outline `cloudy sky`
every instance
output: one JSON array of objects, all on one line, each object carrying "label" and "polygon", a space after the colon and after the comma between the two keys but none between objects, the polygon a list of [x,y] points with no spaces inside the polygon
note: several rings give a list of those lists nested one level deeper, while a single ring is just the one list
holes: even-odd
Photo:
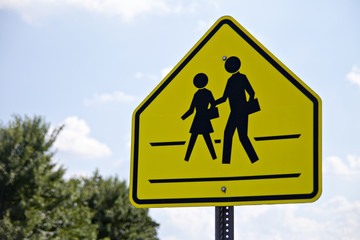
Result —
[{"label": "cloudy sky", "polygon": [[[138,105],[191,48],[217,19],[225,15],[231,15],[268,49],[321,97],[323,104],[323,192],[321,197],[316,203],[250,206],[235,207],[235,239],[360,239],[360,149],[359,144],[360,120],[360,2],[356,0],[292,1],[279,0],[269,1],[232,1],[204,0],[200,1],[164,0],[0,0],[0,120],[4,123],[8,122],[13,114],[44,116],[53,128],[65,124],[64,129],[55,144],[57,150],[56,161],[68,169],[67,176],[89,176],[97,167],[103,176],[117,175],[128,182],[130,169],[131,114]],[[159,235],[162,240],[199,239],[214,239],[214,207],[202,208],[177,208],[151,209],[150,213],[160,224]]]}]

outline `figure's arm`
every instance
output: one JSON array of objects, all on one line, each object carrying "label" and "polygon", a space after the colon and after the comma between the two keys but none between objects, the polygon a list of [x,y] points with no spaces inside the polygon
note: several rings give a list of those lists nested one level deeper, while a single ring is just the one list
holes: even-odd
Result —
[{"label": "figure's arm", "polygon": [[215,101],[215,105],[216,105],[220,104],[226,101],[228,99],[226,98],[228,97],[224,96],[220,98]]},{"label": "figure's arm", "polygon": [[211,92],[210,93],[210,106],[211,104],[210,108],[212,108],[216,106],[216,103],[214,98]]},{"label": "figure's arm", "polygon": [[215,101],[215,106],[222,103],[226,101],[228,97],[229,85],[228,83],[225,88],[223,96],[216,100]]},{"label": "figure's arm", "polygon": [[194,98],[189,109],[181,118],[184,120],[188,117],[193,113],[195,108],[194,103]]},{"label": "figure's arm", "polygon": [[181,118],[184,120],[191,115],[194,111],[195,110],[190,108]]},{"label": "figure's arm", "polygon": [[250,83],[245,75],[244,76],[246,80],[246,84],[245,88],[247,92],[248,93],[250,98],[249,100],[250,100],[254,99],[255,95],[255,93]]}]

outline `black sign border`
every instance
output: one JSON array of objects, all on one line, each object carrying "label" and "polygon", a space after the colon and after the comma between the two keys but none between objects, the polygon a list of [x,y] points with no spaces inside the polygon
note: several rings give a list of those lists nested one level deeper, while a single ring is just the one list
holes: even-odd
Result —
[{"label": "black sign border", "polygon": [[[212,30],[196,47],[165,81],[143,104],[137,111],[135,114],[133,159],[132,192],[132,198],[134,202],[140,205],[173,204],[210,203],[224,203],[228,202],[232,205],[237,202],[255,202],[266,201],[289,200],[298,200],[311,199],[317,196],[320,190],[319,187],[320,182],[319,179],[319,103],[317,98],[310,92],[290,74],[275,60],[233,22],[229,19],[224,18]],[[229,197],[197,198],[180,198],[158,199],[139,199],[137,195],[138,163],[139,135],[140,115],[177,75],[181,71],[221,27],[226,24],[236,32],[261,55],[299,90],[312,101],[314,106],[313,111],[313,120],[314,124],[313,133],[314,138],[313,145],[314,150],[313,155],[314,172],[313,173],[313,192],[306,194],[273,195],[253,196]]]}]

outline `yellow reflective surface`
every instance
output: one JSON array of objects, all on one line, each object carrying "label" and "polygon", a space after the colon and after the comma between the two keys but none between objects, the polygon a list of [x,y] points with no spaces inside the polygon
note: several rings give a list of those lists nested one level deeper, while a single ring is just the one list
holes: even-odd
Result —
[{"label": "yellow reflective surface", "polygon": [[[201,206],[217,206],[251,204],[297,202],[307,202],[316,200],[321,195],[321,100],[316,94],[278,60],[231,17],[222,17],[213,26],[146,99],[142,102],[133,115],[130,199],[136,207]],[[205,88],[211,92],[215,99],[222,98],[228,79],[233,75],[225,70],[223,56],[229,57],[236,56],[242,61],[239,72],[245,75],[249,81],[259,102],[261,110],[248,116],[248,136],[259,158],[257,162],[251,163],[240,141],[236,129],[233,138],[230,164],[222,164],[224,132],[230,113],[229,100],[219,105],[219,118],[210,120],[214,131],[210,135],[218,159],[213,160],[203,137],[199,133],[189,160],[184,159],[191,135],[190,130],[196,111],[183,121],[180,117],[189,109],[194,95],[198,91],[193,82],[194,76],[199,73],[205,73],[208,77],[208,83]],[[177,180],[177,182],[152,182],[150,180]],[[226,187],[226,192],[221,191],[221,187]],[[168,145],[161,145],[161,143],[173,143]],[[160,144],[152,146],[151,142]],[[186,142],[182,146],[179,142]]]}]

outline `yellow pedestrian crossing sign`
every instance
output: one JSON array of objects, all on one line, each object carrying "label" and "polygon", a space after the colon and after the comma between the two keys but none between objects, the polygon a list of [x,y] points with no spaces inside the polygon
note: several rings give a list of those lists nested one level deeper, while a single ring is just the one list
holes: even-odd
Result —
[{"label": "yellow pedestrian crossing sign", "polygon": [[313,91],[231,17],[226,16],[219,19],[189,52],[137,108],[133,113],[130,194],[130,201],[137,207],[215,206],[275,203],[312,202],[319,198],[321,191],[321,98]]}]

